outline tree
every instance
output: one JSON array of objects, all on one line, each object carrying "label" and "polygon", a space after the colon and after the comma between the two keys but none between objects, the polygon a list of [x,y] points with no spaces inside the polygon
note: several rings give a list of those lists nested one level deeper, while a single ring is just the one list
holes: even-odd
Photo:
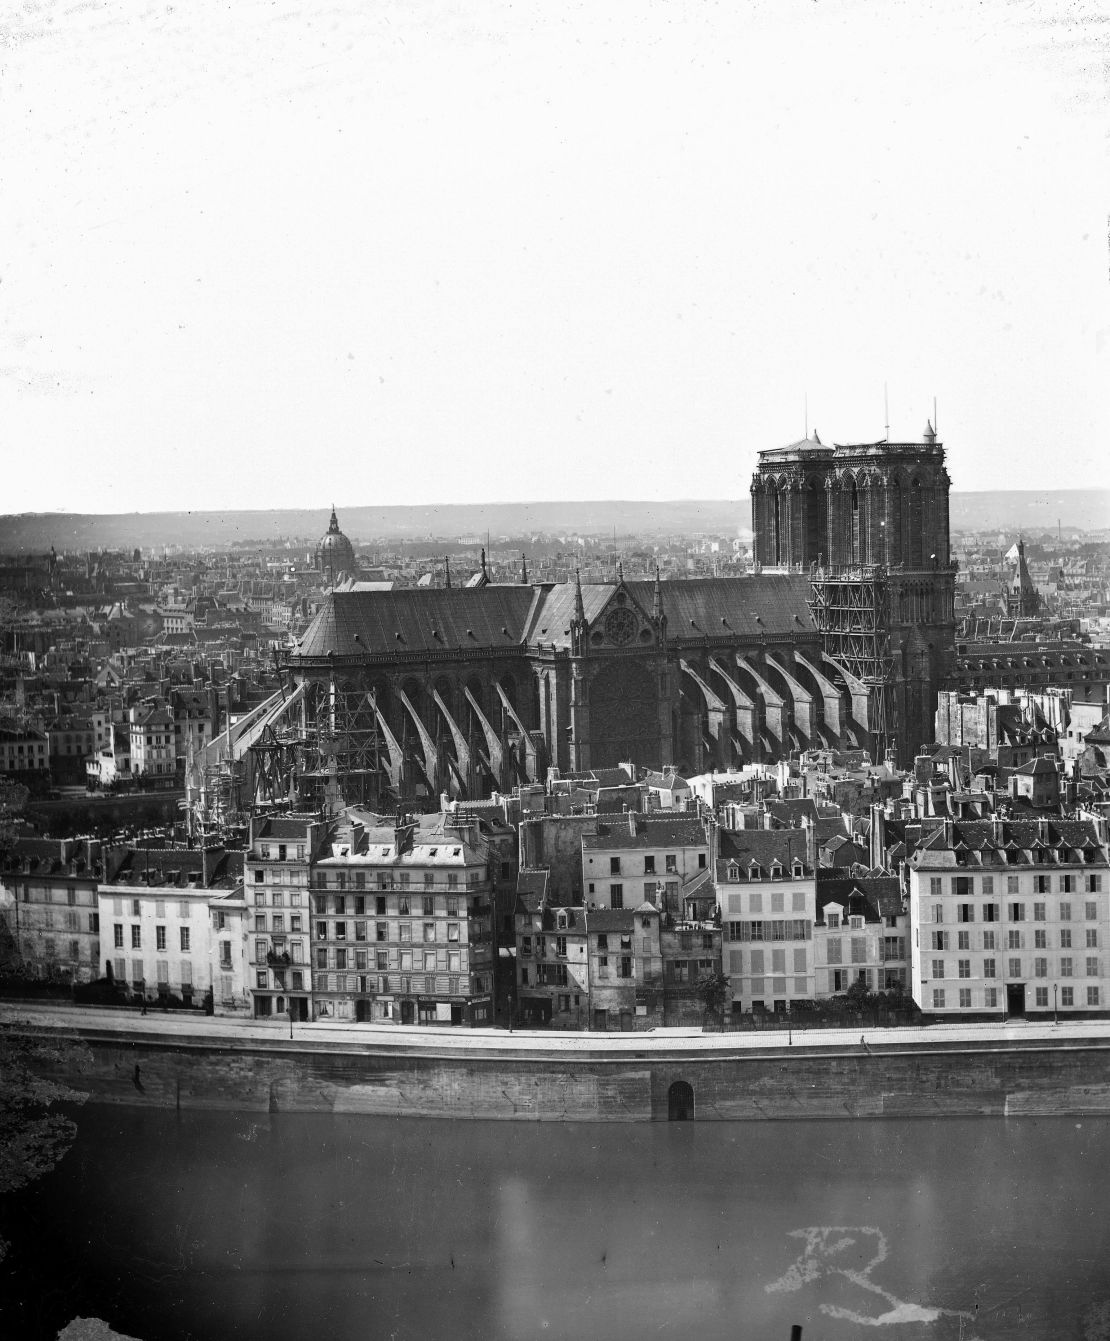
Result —
[{"label": "tree", "polygon": [[704,1006],[707,1015],[716,1018],[720,1018],[729,988],[729,979],[719,972],[712,972],[702,976],[697,983],[697,993]]},{"label": "tree", "polygon": [[[77,1128],[69,1115],[52,1110],[60,1104],[80,1105],[86,1101],[87,1094],[50,1077],[51,1073],[71,1075],[87,1068],[91,1058],[87,1046],[75,1039],[25,1035],[8,1023],[0,1025],[0,1194],[14,1191],[51,1171],[71,1147]],[[0,1261],[6,1254],[8,1245],[0,1239]]]}]

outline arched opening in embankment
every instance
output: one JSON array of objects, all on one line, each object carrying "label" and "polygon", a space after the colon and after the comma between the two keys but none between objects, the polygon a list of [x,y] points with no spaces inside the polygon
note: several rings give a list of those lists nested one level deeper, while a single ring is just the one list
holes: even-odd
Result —
[{"label": "arched opening in embankment", "polygon": [[695,1111],[694,1091],[692,1087],[687,1081],[674,1081],[668,1089],[668,1121],[694,1121]]}]

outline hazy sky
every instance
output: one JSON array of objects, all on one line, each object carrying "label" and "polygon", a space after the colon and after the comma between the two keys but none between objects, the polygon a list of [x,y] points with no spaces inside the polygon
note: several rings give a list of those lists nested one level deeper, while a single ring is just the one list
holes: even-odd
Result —
[{"label": "hazy sky", "polygon": [[695,0],[563,3],[194,0],[157,4],[41,1],[0,15],[0,511],[260,507],[567,498],[745,496],[758,450],[802,437],[805,405],[824,441],[881,439],[887,383],[892,437],[919,438],[935,397],[956,489],[1110,486],[1110,20],[1098,0],[1070,4]]}]

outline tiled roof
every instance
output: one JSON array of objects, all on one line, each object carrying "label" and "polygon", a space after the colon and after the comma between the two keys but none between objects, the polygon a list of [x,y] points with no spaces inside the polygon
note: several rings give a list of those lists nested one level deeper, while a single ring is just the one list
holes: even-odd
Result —
[{"label": "tiled roof", "polygon": [[719,851],[718,872],[733,860],[745,871],[753,862],[767,870],[776,861],[789,870],[794,860],[807,861],[807,836],[805,831],[800,829],[765,830],[761,829],[723,830],[719,831]]},{"label": "tiled roof", "polygon": [[604,851],[616,849],[632,849],[662,847],[705,847],[709,843],[704,828],[698,817],[678,816],[657,817],[636,814],[636,834],[631,833],[627,817],[611,823],[599,822],[596,834],[583,834],[582,841],[584,851]]}]

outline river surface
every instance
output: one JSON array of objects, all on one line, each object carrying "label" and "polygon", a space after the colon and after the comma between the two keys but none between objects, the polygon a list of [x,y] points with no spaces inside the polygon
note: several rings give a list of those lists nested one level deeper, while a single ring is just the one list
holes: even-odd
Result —
[{"label": "river surface", "polygon": [[78,1140],[52,1174],[0,1204],[0,1229],[13,1245],[1,1269],[0,1336],[51,1337],[74,1316],[94,1316],[143,1341],[165,1338],[431,1339],[750,1338],[788,1341],[793,1323],[803,1326],[803,1339],[1073,1337],[1110,1341],[1110,1121],[1094,1119],[865,1120],[697,1124],[532,1124],[309,1115],[212,1114],[90,1106],[78,1111]]}]

